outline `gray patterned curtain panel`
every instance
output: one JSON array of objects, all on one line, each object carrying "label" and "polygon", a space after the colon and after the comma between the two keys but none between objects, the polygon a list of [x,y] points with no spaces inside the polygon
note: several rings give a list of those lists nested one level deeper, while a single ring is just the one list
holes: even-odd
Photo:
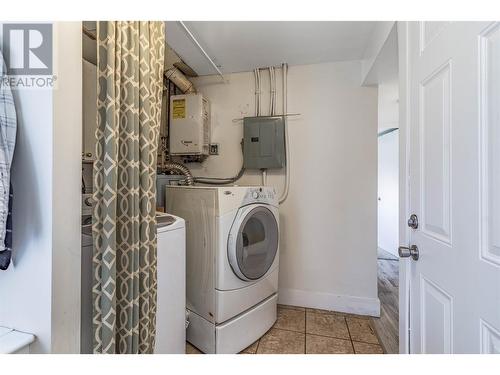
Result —
[{"label": "gray patterned curtain panel", "polygon": [[93,260],[94,283],[93,287],[94,307],[94,353],[152,353],[154,348],[157,282],[156,263],[155,181],[163,80],[165,37],[163,22],[98,22],[97,37],[98,100],[96,160],[94,166],[95,194],[95,206],[93,214],[94,253]]}]

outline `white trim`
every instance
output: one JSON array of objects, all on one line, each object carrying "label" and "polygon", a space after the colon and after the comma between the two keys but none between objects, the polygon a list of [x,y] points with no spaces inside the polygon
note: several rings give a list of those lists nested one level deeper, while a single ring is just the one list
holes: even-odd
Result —
[{"label": "white trim", "polygon": [[380,317],[380,302],[378,298],[360,297],[354,296],[338,295],[330,293],[317,292],[294,289],[286,289],[280,288],[278,295],[278,303],[288,305],[322,309],[348,313],[362,315],[367,315],[376,317]]},{"label": "white trim", "polygon": [[45,302],[51,306],[51,343],[50,354],[63,353],[76,354],[80,353],[81,285],[81,190],[82,110],[82,22],[55,22],[53,27],[54,42],[54,63],[58,78],[57,87],[53,89],[53,116],[52,205],[52,267],[51,271],[52,289],[51,301]]},{"label": "white trim", "polygon": [[[399,63],[399,117],[400,121],[399,132],[399,150],[400,170],[399,176],[400,180],[399,185],[399,232],[400,244],[409,244],[409,233],[407,223],[407,219],[409,216],[409,158],[406,156],[409,155],[410,141],[409,134],[410,112],[409,107],[410,101],[409,96],[410,84],[409,77],[410,72],[408,50],[408,34],[409,22],[397,22]],[[399,352],[402,354],[410,354],[409,316],[410,300],[410,263],[407,261],[399,261]]]},{"label": "white trim", "polygon": [[488,40],[500,27],[500,22],[492,22],[480,33],[478,42],[479,54],[478,64],[479,68],[479,112],[480,134],[479,142],[480,202],[479,231],[480,235],[479,239],[480,259],[489,263],[496,267],[500,266],[500,256],[491,252],[491,248],[497,248],[499,247],[491,242],[492,238],[490,220],[493,220],[491,211],[492,205],[491,203],[492,199],[490,191],[489,170],[491,166],[489,158],[489,150],[492,146],[489,142],[489,134],[491,137],[490,122],[488,104],[489,97],[488,88],[488,70],[489,66],[488,55]]}]

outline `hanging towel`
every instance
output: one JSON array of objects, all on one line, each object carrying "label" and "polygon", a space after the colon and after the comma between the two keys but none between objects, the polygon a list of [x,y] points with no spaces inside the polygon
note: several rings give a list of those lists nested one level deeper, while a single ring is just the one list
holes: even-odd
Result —
[{"label": "hanging towel", "polygon": [[10,87],[7,83],[7,70],[1,50],[0,52],[0,269],[5,270],[10,264],[12,245],[12,220],[11,216],[12,206],[12,190],[10,184],[10,170],[15,146],[17,122],[14,101]]}]

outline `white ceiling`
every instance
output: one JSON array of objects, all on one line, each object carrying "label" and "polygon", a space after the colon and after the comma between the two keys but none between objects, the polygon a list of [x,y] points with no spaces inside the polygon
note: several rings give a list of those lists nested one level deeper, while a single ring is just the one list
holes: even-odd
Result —
[{"label": "white ceiling", "polygon": [[[223,73],[250,71],[258,67],[278,65],[285,61],[290,65],[294,65],[362,59],[376,23],[371,21],[330,21],[326,22],[272,21],[256,21],[252,22],[234,21],[229,22],[217,21],[186,21],[185,24],[208,54],[220,68]],[[190,38],[179,22],[169,20],[166,24],[166,34],[167,42],[187,64],[200,75],[216,74],[215,70]]]}]

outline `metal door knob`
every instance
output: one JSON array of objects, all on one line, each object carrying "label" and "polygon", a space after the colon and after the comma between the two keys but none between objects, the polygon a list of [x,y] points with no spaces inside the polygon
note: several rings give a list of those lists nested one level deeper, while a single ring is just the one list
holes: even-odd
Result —
[{"label": "metal door knob", "polygon": [[416,214],[412,214],[408,220],[407,225],[408,223],[408,227],[415,229],[418,229],[418,218]]},{"label": "metal door knob", "polygon": [[419,251],[417,245],[413,245],[409,247],[399,246],[398,251],[400,257],[403,258],[411,257],[413,260],[417,261],[419,258]]}]

